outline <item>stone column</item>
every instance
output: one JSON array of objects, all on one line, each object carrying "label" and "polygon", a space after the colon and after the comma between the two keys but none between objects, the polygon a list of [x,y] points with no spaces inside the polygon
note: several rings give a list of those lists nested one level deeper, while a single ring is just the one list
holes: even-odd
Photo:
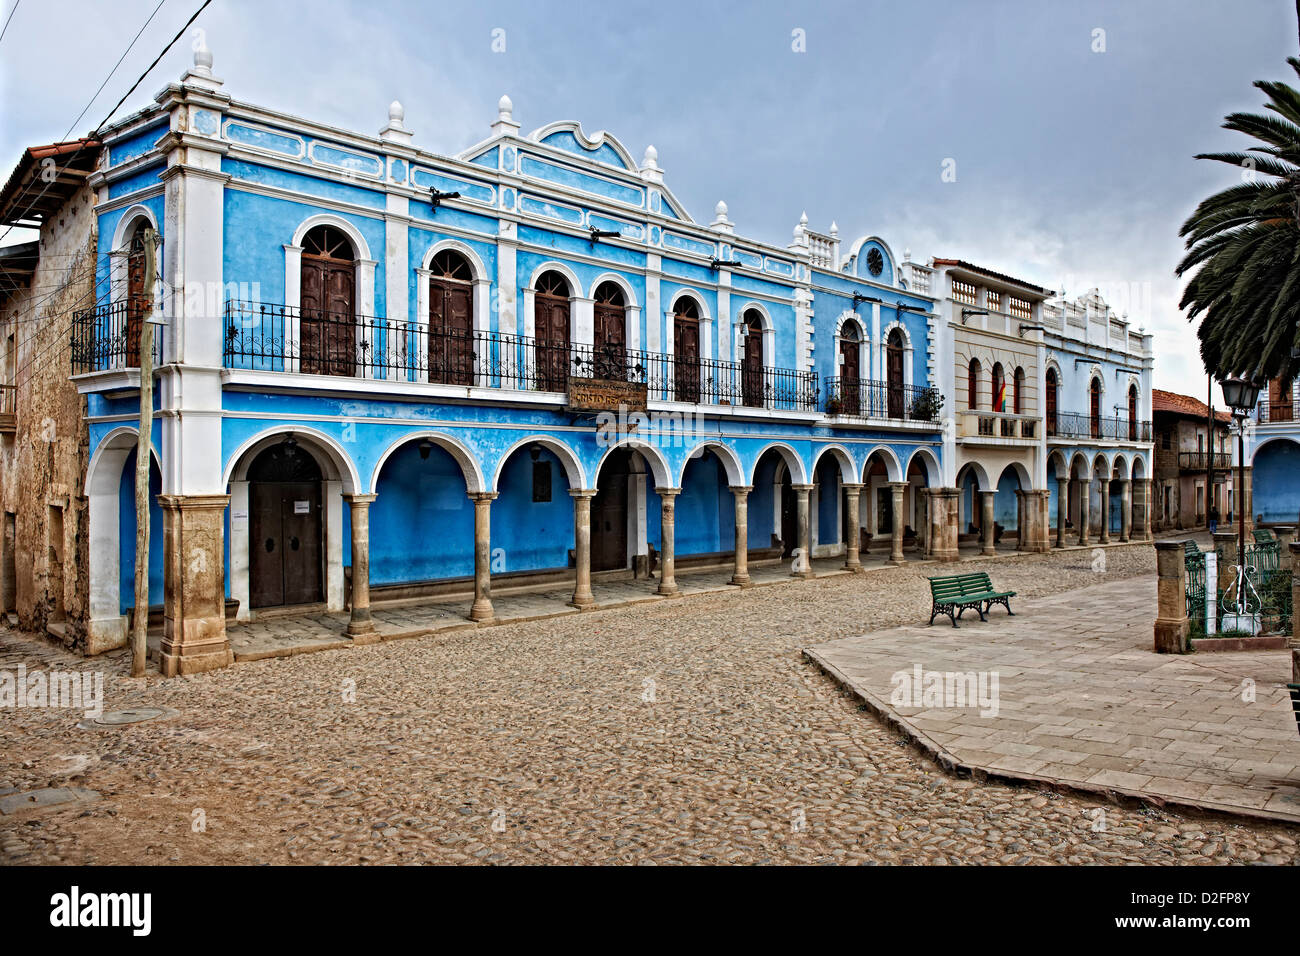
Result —
[{"label": "stone column", "polygon": [[844,568],[853,572],[860,572],[862,569],[859,550],[860,546],[859,511],[862,485],[850,483],[842,485],[845,495],[845,502],[847,513],[848,539],[845,543],[846,549],[846,556]]},{"label": "stone column", "polygon": [[1288,547],[1292,569],[1292,631],[1288,643],[1292,657],[1292,682],[1300,683],[1300,615],[1297,611],[1300,607],[1300,543],[1291,542]]},{"label": "stone column", "polygon": [[1050,491],[1045,488],[1030,492],[1031,510],[1033,514],[1031,521],[1033,528],[1030,550],[1037,553],[1047,553],[1051,551],[1050,527]]},{"label": "stone column", "polygon": [[1069,478],[1058,478],[1057,509],[1057,524],[1056,547],[1063,549],[1066,545],[1066,528],[1068,517]]},{"label": "stone column", "polygon": [[891,552],[888,564],[895,565],[902,565],[905,561],[903,550],[904,523],[903,506],[905,492],[910,485],[906,482],[891,482],[890,486],[892,493],[892,527]]},{"label": "stone column", "polygon": [[1110,544],[1109,526],[1110,522],[1110,478],[1102,478],[1100,482],[1100,514],[1101,520],[1099,538],[1099,544]]},{"label": "stone column", "polygon": [[995,526],[994,508],[996,492],[990,492],[980,491],[981,513],[981,555],[986,556],[996,555],[996,549],[994,540]]},{"label": "stone column", "polygon": [[675,581],[675,498],[680,492],[680,488],[655,488],[661,500],[661,567],[660,582],[656,593],[665,596],[676,596],[680,593]]},{"label": "stone column", "polygon": [[959,488],[930,488],[930,555],[934,560],[948,562],[958,560],[958,514]]},{"label": "stone column", "polygon": [[915,493],[920,496],[920,517],[918,530],[918,550],[923,558],[929,555],[929,537],[930,533],[929,512],[930,499],[929,487],[917,487]]},{"label": "stone column", "polygon": [[1158,582],[1158,601],[1157,616],[1154,626],[1154,652],[1159,653],[1186,653],[1189,630],[1186,608],[1186,578],[1184,545],[1182,541],[1161,541],[1156,543]]},{"label": "stone column", "polygon": [[1143,538],[1148,541],[1152,540],[1152,507],[1154,479],[1146,479],[1145,484],[1143,511]]},{"label": "stone column", "polygon": [[369,582],[369,507],[376,498],[376,494],[355,494],[343,496],[350,506],[352,587],[350,618],[346,633],[353,639],[354,644],[371,644],[379,641],[371,616]]},{"label": "stone column", "polygon": [[809,484],[795,484],[790,487],[795,491],[797,500],[797,547],[798,551],[792,575],[798,577],[813,577],[811,562],[810,493],[813,487]]},{"label": "stone column", "polygon": [[734,547],[734,569],[730,584],[741,587],[749,587],[753,583],[747,571],[747,542],[748,520],[747,498],[752,486],[731,486],[730,489],[734,497],[735,542]]},{"label": "stone column", "polygon": [[1222,592],[1235,585],[1238,545],[1237,535],[1235,531],[1214,532],[1212,537],[1215,550],[1219,552],[1218,571],[1218,589]]},{"label": "stone column", "polygon": [[1079,546],[1086,548],[1089,544],[1089,505],[1091,482],[1091,478],[1077,480],[1079,499],[1079,518],[1078,541]]},{"label": "stone column", "polygon": [[1028,514],[1028,499],[1029,491],[1022,489],[1016,489],[1017,505],[1017,541],[1016,550],[1023,552],[1029,550],[1028,544],[1030,535],[1032,531],[1032,520]]},{"label": "stone column", "polygon": [[1120,542],[1127,542],[1131,539],[1132,515],[1132,485],[1130,479],[1121,479],[1121,519]]},{"label": "stone column", "polygon": [[491,601],[490,580],[491,553],[490,546],[490,512],[491,502],[497,497],[497,493],[470,493],[469,497],[474,502],[475,527],[474,531],[475,559],[474,588],[474,601],[469,615],[471,620],[482,623],[494,621],[494,609]]},{"label": "stone column", "polygon": [[1279,543],[1279,569],[1289,573],[1293,567],[1290,546],[1296,539],[1296,526],[1281,525],[1274,527],[1274,534]]},{"label": "stone column", "polygon": [[164,676],[186,675],[228,666],[234,661],[225,628],[224,515],[229,495],[159,495],[158,499],[163,511],[164,599],[164,633],[161,646],[160,669]]},{"label": "stone column", "polygon": [[574,505],[575,559],[575,588],[570,605],[580,608],[589,608],[595,605],[591,587],[590,542],[590,509],[595,490],[569,489]]}]

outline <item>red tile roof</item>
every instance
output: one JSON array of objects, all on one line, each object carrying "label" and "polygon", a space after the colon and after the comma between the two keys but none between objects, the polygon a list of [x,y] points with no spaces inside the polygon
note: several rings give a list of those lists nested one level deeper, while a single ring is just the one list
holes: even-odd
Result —
[{"label": "red tile roof", "polygon": [[[92,173],[98,160],[101,145],[99,141],[84,138],[72,141],[30,147],[24,151],[8,180],[0,190],[0,224],[37,228],[66,202]],[[43,163],[47,158],[53,161],[47,167]]]},{"label": "red tile roof", "polygon": [[[1208,414],[1207,404],[1190,396],[1153,388],[1152,397],[1152,413],[1167,413],[1205,420]],[[1215,420],[1225,423],[1230,421],[1230,412],[1215,409]]]},{"label": "red tile roof", "polygon": [[1037,285],[1005,274],[958,259],[935,258],[931,264],[935,267],[956,267],[1007,283],[1017,285],[1047,297],[1053,296],[1053,292]]}]

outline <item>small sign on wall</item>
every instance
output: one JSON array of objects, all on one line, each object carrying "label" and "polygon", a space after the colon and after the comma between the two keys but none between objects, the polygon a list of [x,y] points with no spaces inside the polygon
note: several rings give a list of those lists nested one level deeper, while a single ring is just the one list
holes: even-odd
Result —
[{"label": "small sign on wall", "polygon": [[310,514],[310,502],[306,500],[295,500],[294,505],[294,514]]}]

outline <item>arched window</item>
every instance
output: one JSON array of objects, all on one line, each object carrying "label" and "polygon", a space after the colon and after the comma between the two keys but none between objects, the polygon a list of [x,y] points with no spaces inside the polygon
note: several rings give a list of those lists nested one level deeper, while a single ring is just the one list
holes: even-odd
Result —
[{"label": "arched window", "polygon": [[355,305],[355,252],[348,235],[332,225],[319,225],[307,232],[302,243],[301,271],[300,368],[303,373],[342,376],[356,376],[359,357],[363,365],[369,359],[368,355],[358,356]]},{"label": "arched window", "polygon": [[570,316],[570,286],[564,276],[555,271],[546,271],[537,279],[534,295],[534,309],[537,387],[544,391],[565,391],[569,370]]},{"label": "arched window", "polygon": [[995,363],[992,369],[991,385],[992,389],[992,410],[996,412],[1004,412],[1006,408],[1005,379],[1003,368],[1000,363]]},{"label": "arched window", "polygon": [[1025,378],[1025,374],[1022,366],[1015,369],[1013,380],[1013,412],[1018,415],[1022,413],[1022,394]]},{"label": "arched window", "polygon": [[473,384],[474,330],[472,270],[464,256],[452,250],[443,250],[435,255],[430,264],[428,334],[428,381],[433,382],[468,386]]},{"label": "arched window", "polygon": [[1055,368],[1049,368],[1046,373],[1045,411],[1047,435],[1057,435],[1058,425],[1058,389],[1059,383]]},{"label": "arched window", "polygon": [[696,402],[700,401],[700,377],[699,354],[700,343],[699,312],[697,304],[688,296],[681,296],[674,305],[673,357],[674,371],[674,396],[677,401]]},{"label": "arched window", "polygon": [[742,380],[742,400],[747,407],[763,407],[765,394],[764,382],[763,326],[761,314],[757,310],[749,309],[743,315],[744,345],[741,374]]},{"label": "arched window", "polygon": [[886,378],[887,416],[892,419],[904,419],[904,339],[900,329],[894,328],[888,335],[886,346]]},{"label": "arched window", "polygon": [[626,347],[626,307],[624,292],[616,282],[604,281],[596,288],[594,308],[594,343],[593,370],[595,378],[624,381],[628,380],[628,365]]},{"label": "arched window", "polygon": [[1098,440],[1101,436],[1101,380],[1093,376],[1089,385],[1090,401],[1090,411],[1091,437]]},{"label": "arched window", "polygon": [[861,354],[862,332],[856,321],[846,321],[841,331],[840,368],[840,385],[838,394],[843,412],[847,414],[859,414],[861,409]]},{"label": "arched window", "polygon": [[972,358],[969,363],[968,370],[968,410],[978,410],[978,385],[981,372],[981,365],[978,359]]},{"label": "arched window", "polygon": [[1136,385],[1131,384],[1128,393],[1128,423],[1129,441],[1138,441],[1138,391]]}]

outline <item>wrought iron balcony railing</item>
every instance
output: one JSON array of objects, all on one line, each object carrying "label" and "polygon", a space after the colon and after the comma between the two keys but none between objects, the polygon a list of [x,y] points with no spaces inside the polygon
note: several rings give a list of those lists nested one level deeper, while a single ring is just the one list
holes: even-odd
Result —
[{"label": "wrought iron balcony railing", "polygon": [[1151,422],[1134,420],[1124,416],[1106,417],[1083,414],[1058,412],[1047,416],[1046,427],[1048,436],[1120,441],[1151,442]]},{"label": "wrought iron balcony railing", "polygon": [[928,387],[892,385],[882,381],[851,379],[836,376],[826,379],[826,394],[823,410],[829,415],[884,419],[936,422],[942,405],[937,390]]},{"label": "wrought iron balcony railing", "polygon": [[646,385],[648,399],[814,412],[819,405],[817,373],[777,368],[749,369],[741,363],[707,359],[693,359],[615,346],[599,349],[587,344],[557,343],[501,332],[430,329],[418,323],[253,302],[229,301],[225,309],[224,365],[232,369],[301,373],[548,392],[565,392],[569,378],[597,378]]},{"label": "wrought iron balcony railing", "polygon": [[[141,336],[146,310],[124,301],[74,312],[71,335],[71,360],[73,374],[139,368]],[[153,358],[155,367],[161,363],[164,327],[159,325],[153,329]]]},{"label": "wrought iron balcony railing", "polygon": [[1179,469],[1189,471],[1204,472],[1211,468],[1218,470],[1228,470],[1233,467],[1232,454],[1228,452],[1213,452],[1198,451],[1194,452],[1179,452]]}]

